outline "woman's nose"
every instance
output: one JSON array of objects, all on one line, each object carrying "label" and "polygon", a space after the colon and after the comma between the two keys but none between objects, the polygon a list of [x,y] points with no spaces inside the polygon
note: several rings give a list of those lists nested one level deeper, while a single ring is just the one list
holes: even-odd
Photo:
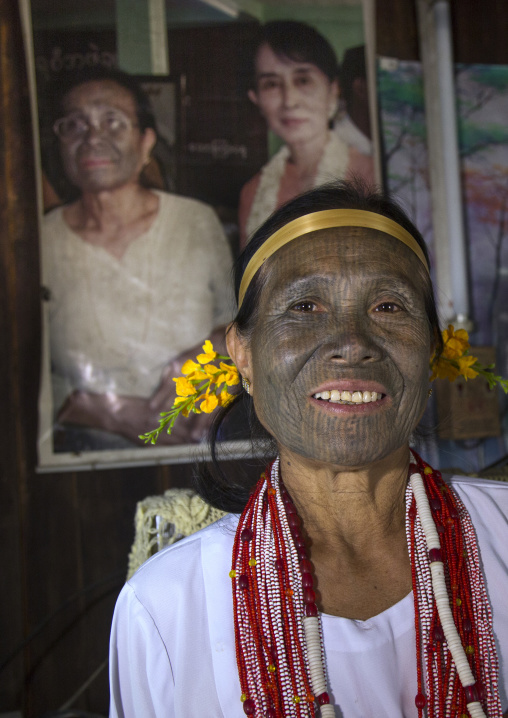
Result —
[{"label": "woman's nose", "polygon": [[285,82],[283,89],[283,98],[284,106],[290,108],[294,107],[298,105],[299,97],[298,89],[294,85],[292,82]]},{"label": "woman's nose", "polygon": [[344,325],[331,332],[329,338],[322,347],[322,355],[325,360],[331,361],[353,366],[373,362],[380,361],[384,357],[384,352],[379,343],[366,326],[359,324],[353,325]]},{"label": "woman's nose", "polygon": [[100,122],[94,119],[90,119],[87,123],[87,129],[85,135],[85,139],[89,142],[100,141],[108,134],[107,129],[101,126]]}]

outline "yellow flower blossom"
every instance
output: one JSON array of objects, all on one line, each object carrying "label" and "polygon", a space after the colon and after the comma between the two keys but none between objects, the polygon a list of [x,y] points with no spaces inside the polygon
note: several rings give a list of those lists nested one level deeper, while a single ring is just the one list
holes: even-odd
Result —
[{"label": "yellow flower blossom", "polygon": [[201,365],[197,363],[192,360],[188,360],[183,364],[182,369],[182,373],[183,375],[187,375],[192,373],[195,371],[200,371],[201,369]]},{"label": "yellow flower blossom", "polygon": [[457,360],[459,367],[460,374],[466,378],[464,379],[473,379],[478,376],[479,372],[472,368],[477,361],[476,357],[468,355],[460,357]]},{"label": "yellow flower blossom", "polygon": [[191,396],[197,393],[196,389],[190,382],[187,378],[183,377],[179,377],[172,380],[176,382],[176,392],[177,396],[184,397]]},{"label": "yellow flower blossom", "polygon": [[450,324],[447,329],[443,331],[444,350],[443,355],[450,359],[457,359],[463,355],[470,347],[468,334],[466,330],[460,329],[455,331],[454,327]]},{"label": "yellow flower blossom", "polygon": [[221,390],[219,397],[218,396],[219,401],[219,405],[222,407],[226,407],[234,399],[234,395],[230,394],[227,390],[223,390],[222,392]]},{"label": "yellow flower blossom", "polygon": [[201,403],[200,408],[204,413],[211,413],[216,409],[219,404],[218,398],[216,394],[211,393],[207,394],[203,402]]},{"label": "yellow flower blossom", "polygon": [[[447,329],[442,332],[444,346],[443,351],[437,358],[434,353],[430,364],[432,371],[430,379],[433,380],[436,378],[447,379],[451,382],[455,381],[458,376],[464,376],[465,380],[475,378],[483,368],[477,362],[477,358],[468,354],[470,346],[468,332],[463,329],[455,330],[453,325],[449,325]],[[472,369],[475,364],[477,369]]]},{"label": "yellow flower blossom", "polygon": [[433,360],[432,365],[432,373],[430,379],[432,381],[437,378],[443,379],[447,379],[452,383],[459,375],[459,368],[442,356],[440,356],[437,360]]},{"label": "yellow flower blossom", "polygon": [[232,386],[238,384],[240,380],[238,371],[235,365],[230,365],[220,361],[220,369],[222,370],[223,376],[222,380],[226,383],[227,386]]},{"label": "yellow flower blossom", "polygon": [[206,374],[202,370],[201,365],[191,360],[187,360],[184,364],[182,368],[182,374],[187,376],[190,381],[201,381],[207,379]]},{"label": "yellow flower blossom", "polygon": [[202,346],[204,354],[199,354],[196,358],[200,364],[206,364],[210,362],[214,361],[217,356],[217,352],[214,349],[212,344],[210,340],[206,340],[203,346]]},{"label": "yellow flower blossom", "polygon": [[211,364],[206,364],[203,368],[207,376],[206,377],[207,379],[211,378],[213,382],[216,379],[212,379],[217,376],[216,375],[220,373],[220,371],[215,365]]}]

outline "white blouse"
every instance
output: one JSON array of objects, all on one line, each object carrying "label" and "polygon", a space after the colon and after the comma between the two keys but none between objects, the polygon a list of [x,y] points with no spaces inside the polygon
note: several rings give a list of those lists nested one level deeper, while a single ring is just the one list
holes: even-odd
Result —
[{"label": "white blouse", "polygon": [[[238,517],[230,515],[220,521],[157,554],[144,564],[126,585],[119,596],[113,621],[110,658],[111,718],[244,718],[235,654],[230,571],[233,540]],[[322,620],[330,693],[336,706],[336,715],[342,718],[417,718],[414,700],[417,690],[413,598],[411,593],[389,609],[366,621],[323,615]],[[500,663],[500,689],[503,712],[508,705],[508,484],[455,476],[450,482],[468,509],[477,533],[490,601],[493,609],[494,629]]]},{"label": "white blouse", "polygon": [[153,190],[159,199],[159,210],[149,229],[129,245],[123,257],[118,260],[103,248],[84,241],[65,223],[62,207],[45,216],[42,237],[44,282],[49,289],[49,328],[55,409],[59,408],[73,389],[140,397],[149,397],[159,384],[162,372],[170,360],[202,341],[217,327],[230,321],[234,307],[230,278],[232,261],[228,243],[216,214],[209,206],[195,200]]}]

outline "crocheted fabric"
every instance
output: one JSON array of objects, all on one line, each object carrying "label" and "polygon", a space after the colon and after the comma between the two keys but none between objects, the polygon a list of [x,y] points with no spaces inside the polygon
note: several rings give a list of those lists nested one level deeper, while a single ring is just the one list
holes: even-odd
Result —
[{"label": "crocheted fabric", "polygon": [[205,527],[221,518],[226,513],[206,504],[192,489],[169,489],[162,495],[147,497],[137,504],[135,516],[135,537],[128,560],[128,579],[132,576],[142,563],[155,553],[185,537]]}]

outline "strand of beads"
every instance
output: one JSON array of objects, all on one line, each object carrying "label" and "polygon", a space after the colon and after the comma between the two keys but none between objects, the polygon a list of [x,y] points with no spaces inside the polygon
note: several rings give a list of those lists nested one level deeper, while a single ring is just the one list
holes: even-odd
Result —
[{"label": "strand of beads", "polygon": [[[406,535],[410,558],[413,590],[414,612],[417,664],[417,693],[415,699],[419,718],[423,717],[423,710],[427,702],[423,689],[424,676],[422,670],[422,641],[426,646],[430,632],[431,615],[428,608],[432,606],[432,594],[430,572],[427,564],[421,565],[421,548],[414,530],[414,524],[416,516],[416,507],[410,487],[406,492]],[[432,707],[433,703],[435,686],[430,682],[428,702]]]},{"label": "strand of beads", "polygon": [[[452,657],[466,696],[467,708],[472,718],[485,718],[485,714],[478,699],[474,676],[471,670],[466,653],[463,648],[461,638],[456,627],[450,603],[445,577],[445,573],[439,536],[432,514],[424,482],[419,472],[413,472],[410,476],[410,483],[416,502],[419,520],[425,537],[431,571],[433,592],[440,621],[448,649]],[[447,696],[445,714],[449,715],[451,697]]]},{"label": "strand of beads", "polygon": [[[498,686],[499,667],[493,629],[493,623],[492,612],[480,566],[480,560],[475,531],[470,516],[460,498],[455,497],[461,524],[464,531],[464,551],[466,556],[470,557],[468,568],[471,590],[466,596],[470,617],[464,621],[464,632],[469,638],[468,642],[469,646],[473,645],[476,668],[476,675],[481,676],[480,697],[484,694],[489,716],[496,716],[501,714],[501,710]],[[473,597],[479,597],[481,600],[474,600]],[[476,631],[472,630],[475,625]]]},{"label": "strand of beads", "polygon": [[231,576],[233,580],[233,602],[235,618],[235,638],[244,713],[258,718],[315,717],[315,706],[307,671],[307,658],[305,654],[305,638],[302,617],[303,598],[297,549],[294,544],[278,485],[278,462],[273,468],[271,474],[260,479],[240,519],[234,543]]},{"label": "strand of beads", "polygon": [[[294,542],[288,516],[284,506],[282,495],[283,486],[279,474],[279,460],[273,465],[270,477],[271,484],[267,490],[267,499],[272,523],[277,555],[280,560],[279,567],[281,594],[286,607],[284,611],[285,621],[285,641],[292,647],[287,652],[291,673],[291,691],[285,691],[284,698],[287,705],[285,715],[291,715],[290,708],[298,715],[314,715],[313,697],[308,675],[305,651],[305,640],[301,612],[303,597],[300,579],[300,563],[299,550]],[[282,653],[282,645],[277,650]]]},{"label": "strand of beads", "polygon": [[326,680],[324,668],[324,653],[318,609],[315,602],[316,598],[313,582],[313,568],[308,556],[304,538],[301,533],[301,523],[296,508],[281,481],[281,494],[293,540],[296,547],[300,561],[301,577],[305,607],[305,615],[303,619],[305,634],[306,653],[309,673],[313,693],[319,704],[322,718],[334,718],[335,713],[327,691]]}]

